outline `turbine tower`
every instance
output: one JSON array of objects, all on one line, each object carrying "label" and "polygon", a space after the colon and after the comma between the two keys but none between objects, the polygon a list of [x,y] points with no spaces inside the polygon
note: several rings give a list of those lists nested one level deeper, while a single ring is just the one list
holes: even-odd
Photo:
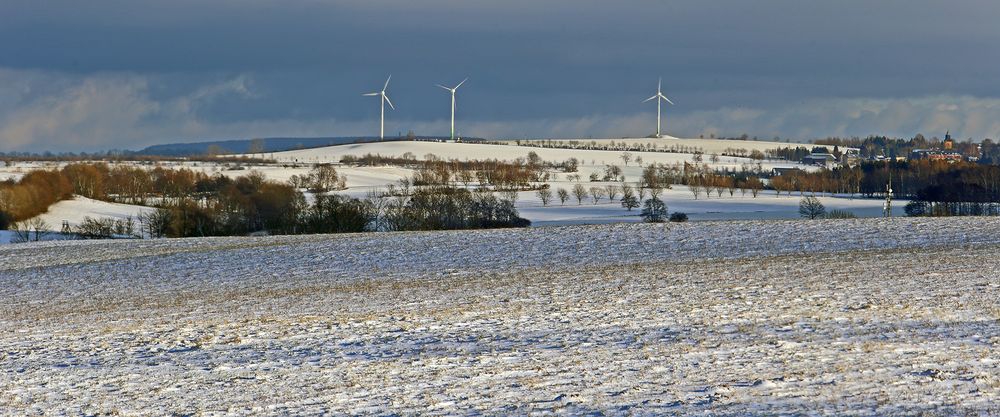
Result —
[{"label": "turbine tower", "polygon": [[363,94],[363,96],[381,96],[380,128],[380,140],[384,140],[384,124],[385,104],[388,103],[391,109],[394,110],[394,107],[386,92],[389,82],[391,79],[391,75],[389,75],[381,91]]},{"label": "turbine tower", "polygon": [[657,94],[643,101],[643,103],[653,100],[657,100],[657,122],[656,137],[658,138],[662,137],[661,132],[661,100],[664,100],[674,106],[674,103],[662,93],[661,89],[662,83],[662,79],[658,80]]},{"label": "turbine tower", "polygon": [[455,140],[455,121],[456,99],[455,97],[457,89],[463,85],[468,79],[466,78],[456,86],[452,88],[447,87],[437,83],[437,86],[451,93],[451,140]]}]

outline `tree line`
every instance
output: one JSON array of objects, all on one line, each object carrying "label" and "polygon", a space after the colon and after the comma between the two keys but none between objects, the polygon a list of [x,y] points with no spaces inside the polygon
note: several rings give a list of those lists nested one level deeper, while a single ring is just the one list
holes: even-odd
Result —
[{"label": "tree line", "polygon": [[867,197],[885,197],[890,187],[894,198],[912,200],[906,211],[911,215],[1000,215],[1000,166],[973,163],[924,160],[909,160],[902,162],[874,161],[862,163],[852,167],[842,166],[830,170],[826,169],[813,172],[795,171],[771,178],[771,186],[779,193],[799,192],[859,195]]},{"label": "tree line", "polygon": [[[95,199],[155,206],[157,210],[136,217],[136,224],[113,224],[99,218],[73,231],[82,236],[106,236],[112,231],[125,230],[131,235],[151,237],[185,237],[242,235],[258,233],[287,234],[520,227],[531,224],[526,219],[520,218],[512,200],[497,197],[491,189],[473,191],[447,184],[428,185],[393,193],[373,192],[364,199],[325,194],[328,190],[343,189],[345,178],[329,165],[318,165],[308,174],[288,182],[269,181],[256,170],[234,179],[220,174],[210,175],[188,169],[143,168],[124,165],[109,166],[105,164],[70,164],[59,170],[29,172],[19,181],[0,182],[0,221],[21,222],[45,212],[51,204],[76,194]],[[313,202],[308,202],[300,187],[314,192]]]}]

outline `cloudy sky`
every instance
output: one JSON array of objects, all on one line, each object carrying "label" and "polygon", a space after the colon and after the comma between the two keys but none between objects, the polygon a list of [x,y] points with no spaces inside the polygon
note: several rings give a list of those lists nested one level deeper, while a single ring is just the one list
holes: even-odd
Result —
[{"label": "cloudy sky", "polygon": [[796,0],[491,0],[0,0],[0,151],[135,149],[151,144],[209,139],[284,136],[345,136],[377,134],[378,100],[360,94],[379,89],[388,73],[394,75],[388,92],[398,110],[387,113],[387,133],[448,134],[449,96],[433,84],[452,84],[471,77],[459,93],[459,132],[464,135],[491,137],[616,137],[651,134],[655,129],[655,104],[640,102],[655,92],[657,78],[662,76],[665,92],[677,105],[665,109],[664,132],[681,137],[715,134],[803,139],[870,134],[942,136],[946,129],[961,138],[1000,138],[1000,4],[994,0],[841,0],[824,2]]}]

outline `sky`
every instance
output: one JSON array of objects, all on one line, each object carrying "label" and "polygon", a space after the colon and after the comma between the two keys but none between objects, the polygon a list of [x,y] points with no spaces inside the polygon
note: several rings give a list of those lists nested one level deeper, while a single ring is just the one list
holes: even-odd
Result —
[{"label": "sky", "polygon": [[494,138],[554,137],[569,138],[644,136],[656,131],[656,103],[644,103],[662,76],[664,93],[677,105],[664,107],[663,133],[681,137],[748,135],[796,140],[876,134],[904,137],[952,135],[975,140],[1000,138],[1000,2],[993,0],[834,0],[683,0],[362,0],[0,0],[0,151],[92,151],[110,149],[138,149],[150,144],[238,138],[378,135],[379,100],[361,94],[378,90],[391,73],[388,93],[397,110],[386,110],[386,134],[448,135],[450,96],[434,84],[455,85],[467,76],[469,80],[458,92],[457,129],[460,135]]}]

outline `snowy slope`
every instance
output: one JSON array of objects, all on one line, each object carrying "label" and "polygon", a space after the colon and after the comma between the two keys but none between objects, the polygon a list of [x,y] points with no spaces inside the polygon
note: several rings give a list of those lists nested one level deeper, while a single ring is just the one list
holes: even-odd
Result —
[{"label": "snowy slope", "polygon": [[[95,219],[109,218],[120,219],[131,217],[136,223],[136,228],[139,229],[137,216],[155,210],[154,208],[143,206],[113,203],[95,200],[80,196],[75,196],[70,200],[61,201],[50,206],[47,212],[36,217],[46,222],[49,232],[60,232],[64,221],[72,227],[76,227],[88,217]],[[0,245],[11,243],[14,233],[7,231],[0,231]],[[56,233],[42,234],[42,240],[63,240],[69,237]]]},{"label": "snowy slope", "polygon": [[1000,398],[1000,315],[1000,223],[988,218],[824,221],[701,222],[678,225],[620,225],[456,232],[110,242],[51,242],[0,247],[0,414],[248,415],[391,414],[476,415],[521,414],[706,415],[996,415]]},{"label": "snowy slope", "polygon": [[74,196],[74,199],[61,201],[49,207],[48,211],[38,216],[49,224],[55,231],[61,227],[63,221],[67,221],[72,226],[77,226],[87,217],[96,218],[108,218],[123,219],[130,216],[134,219],[141,214],[155,210],[154,208],[143,206],[113,203],[95,200],[80,196]]}]

